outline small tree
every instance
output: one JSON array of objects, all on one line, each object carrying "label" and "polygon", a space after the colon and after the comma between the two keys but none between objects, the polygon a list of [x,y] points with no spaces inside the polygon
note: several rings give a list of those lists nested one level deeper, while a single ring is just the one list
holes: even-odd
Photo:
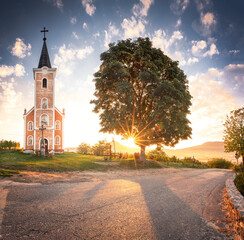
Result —
[{"label": "small tree", "polygon": [[101,59],[102,63],[99,71],[94,74],[95,78],[94,80],[96,89],[94,94],[96,98],[90,102],[95,105],[94,112],[100,114],[100,118],[101,132],[115,133],[122,136],[127,139],[132,137],[141,149],[141,160],[145,162],[145,148],[150,145],[161,143],[168,146],[173,146],[181,140],[186,139],[191,136],[191,129],[186,115],[190,113],[189,108],[191,104],[191,96],[188,89],[188,82],[184,73],[178,66],[178,62],[174,61],[167,56],[160,50],[152,47],[152,42],[147,38],[139,38],[134,41],[130,39],[120,41],[116,44],[109,44],[109,50],[101,54]]},{"label": "small tree", "polygon": [[79,152],[77,153],[83,154],[87,154],[91,152],[91,146],[89,144],[82,142],[84,143],[81,143],[78,147],[77,151]]},{"label": "small tree", "polygon": [[105,140],[100,140],[98,143],[92,146],[92,150],[94,154],[95,155],[100,156],[109,155],[110,153],[110,143],[109,143]]},{"label": "small tree", "polygon": [[224,147],[226,152],[232,152],[236,151],[238,155],[238,156],[242,156],[242,161],[244,166],[244,108],[240,108],[240,109],[232,111],[230,113],[227,117],[227,118],[224,124],[225,129],[224,132],[224,138],[223,136],[224,142]]}]

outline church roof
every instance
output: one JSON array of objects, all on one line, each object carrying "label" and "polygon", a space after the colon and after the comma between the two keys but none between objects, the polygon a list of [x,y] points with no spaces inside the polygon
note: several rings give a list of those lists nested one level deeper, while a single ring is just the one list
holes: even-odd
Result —
[{"label": "church roof", "polygon": [[38,68],[42,68],[44,66],[48,66],[46,67],[51,68],[51,63],[49,57],[48,51],[46,43],[46,39],[44,36],[44,39],[42,40],[44,40],[41,54],[38,66]]}]

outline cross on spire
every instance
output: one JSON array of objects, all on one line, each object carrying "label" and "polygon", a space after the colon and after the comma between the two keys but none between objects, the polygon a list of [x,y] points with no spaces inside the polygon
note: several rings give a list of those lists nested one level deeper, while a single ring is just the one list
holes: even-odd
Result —
[{"label": "cross on spire", "polygon": [[40,31],[44,33],[44,37],[43,39],[45,42],[46,38],[45,33],[49,31],[48,30],[47,31],[45,27],[43,28],[45,29]]}]

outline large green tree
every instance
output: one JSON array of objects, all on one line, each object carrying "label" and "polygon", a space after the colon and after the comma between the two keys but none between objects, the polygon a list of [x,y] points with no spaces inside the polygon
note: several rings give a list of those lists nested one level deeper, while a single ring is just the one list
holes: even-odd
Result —
[{"label": "large green tree", "polygon": [[141,147],[141,160],[145,161],[145,147],[154,144],[163,144],[169,146],[173,146],[181,140],[186,139],[191,135],[191,129],[186,115],[190,113],[189,108],[191,104],[191,96],[188,89],[188,82],[184,73],[178,66],[178,62],[174,61],[167,56],[160,50],[152,47],[152,42],[147,38],[139,38],[134,41],[130,39],[119,41],[117,44],[113,43],[109,45],[109,49],[100,56],[102,63],[99,70],[94,75],[95,86],[96,88],[94,95],[97,98],[91,101],[95,105],[94,112],[100,114],[100,118],[101,132],[106,132],[121,135],[125,138],[134,138],[137,145]]},{"label": "large green tree", "polygon": [[224,124],[225,129],[224,132],[224,143],[225,143],[224,147],[226,152],[232,152],[236,151],[238,156],[242,156],[243,165],[244,167],[244,107],[230,112]]}]

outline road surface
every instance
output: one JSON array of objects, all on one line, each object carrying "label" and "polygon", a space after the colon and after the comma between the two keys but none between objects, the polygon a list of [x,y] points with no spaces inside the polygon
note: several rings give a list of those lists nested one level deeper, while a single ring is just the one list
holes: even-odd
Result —
[{"label": "road surface", "polygon": [[1,238],[5,240],[24,239],[65,239],[69,240],[74,239],[166,239],[192,240],[203,239],[229,239],[216,230],[217,220],[223,218],[223,212],[220,204],[226,178],[232,173],[226,170],[209,169],[203,170],[199,169],[193,170],[185,169],[172,171],[155,170],[153,175],[147,174],[131,174],[125,177],[121,176],[88,182],[74,182],[41,184],[37,183],[28,184],[24,183],[14,183],[4,180],[0,180],[0,230]]}]

